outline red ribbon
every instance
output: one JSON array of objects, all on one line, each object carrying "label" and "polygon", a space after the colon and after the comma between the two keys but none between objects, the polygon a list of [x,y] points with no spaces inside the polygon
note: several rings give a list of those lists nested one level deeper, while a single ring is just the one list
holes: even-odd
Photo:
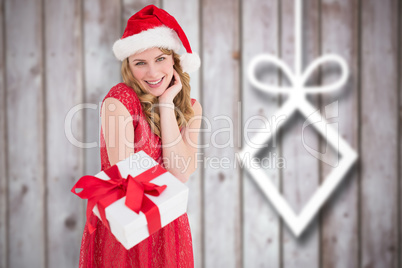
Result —
[{"label": "red ribbon", "polygon": [[[76,195],[83,199],[88,199],[87,211],[86,212],[89,232],[92,234],[96,229],[89,221],[91,213],[95,205],[97,205],[102,221],[110,231],[110,227],[105,214],[105,208],[126,195],[125,205],[138,214],[141,210],[145,214],[148,224],[149,236],[161,228],[161,221],[158,207],[144,193],[154,196],[159,196],[165,190],[166,185],[159,186],[149,182],[163,173],[167,172],[162,166],[157,165],[134,177],[128,175],[127,179],[123,179],[116,164],[103,171],[109,176],[110,180],[102,180],[94,176],[85,176],[81,177],[71,190]],[[75,190],[83,188],[78,194]]]}]

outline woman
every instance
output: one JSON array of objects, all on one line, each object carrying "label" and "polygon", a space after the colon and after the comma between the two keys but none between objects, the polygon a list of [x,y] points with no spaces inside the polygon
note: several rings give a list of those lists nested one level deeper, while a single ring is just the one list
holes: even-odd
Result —
[{"label": "woman", "polygon": [[[196,158],[198,134],[201,122],[202,107],[195,99],[190,99],[189,75],[184,72],[190,72],[200,68],[199,56],[192,52],[186,37],[176,20],[165,11],[151,5],[144,8],[129,19],[123,37],[114,44],[113,49],[116,57],[122,61],[122,74],[124,82],[113,87],[105,97],[101,109],[102,126],[101,131],[101,161],[103,170],[126,158],[131,154],[143,150],[184,183],[196,169]],[[191,233],[186,213],[129,250],[125,249],[115,238],[96,216],[92,214],[89,220],[97,229],[90,235],[86,224],[83,236],[80,254],[80,267],[194,267]],[[188,53],[180,56],[176,53],[182,44]]]}]

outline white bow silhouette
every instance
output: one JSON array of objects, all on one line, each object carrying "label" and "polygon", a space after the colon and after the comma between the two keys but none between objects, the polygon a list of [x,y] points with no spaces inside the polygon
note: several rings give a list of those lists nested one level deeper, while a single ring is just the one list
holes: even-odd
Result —
[{"label": "white bow silhouette", "polygon": [[[247,170],[282,217],[294,234],[298,236],[302,233],[319,210],[335,189],[357,158],[357,154],[336,131],[332,129],[325,119],[318,113],[321,118],[316,120],[317,111],[306,99],[306,94],[321,93],[329,92],[340,89],[346,82],[349,74],[347,63],[339,55],[327,54],[322,56],[312,62],[302,74],[301,69],[301,0],[296,0],[295,16],[296,42],[295,46],[296,50],[295,69],[295,73],[292,73],[289,67],[280,59],[274,55],[264,54],[256,56],[250,63],[247,74],[250,82],[254,87],[264,92],[275,94],[281,93],[290,95],[285,103],[273,116],[274,119],[283,116],[288,120],[295,111],[300,111],[307,120],[303,127],[302,136],[304,142],[304,128],[311,124],[322,136],[326,138],[331,145],[341,153],[342,157],[338,164],[331,172],[310,199],[301,211],[297,216],[279,192],[271,180],[261,168],[255,169],[248,167],[247,163],[243,163]],[[333,62],[338,64],[341,70],[341,75],[338,81],[329,85],[306,87],[308,79],[316,68],[325,62]],[[259,81],[255,75],[257,66],[259,63],[270,63],[282,70],[289,79],[291,83],[291,87],[279,87],[275,85],[268,85]],[[268,143],[277,130],[287,121],[285,120],[279,120],[273,133],[260,132],[251,138],[253,144],[264,144]],[[239,161],[242,162],[248,159],[246,154],[250,154],[254,158],[262,147],[254,148],[246,144],[242,150],[237,156]],[[323,161],[322,156],[317,153],[315,156]],[[310,153],[314,155],[312,151],[304,145]]]}]

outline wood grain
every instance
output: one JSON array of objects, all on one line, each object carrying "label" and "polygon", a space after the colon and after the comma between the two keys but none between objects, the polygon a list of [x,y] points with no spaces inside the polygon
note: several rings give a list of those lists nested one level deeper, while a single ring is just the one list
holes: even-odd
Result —
[{"label": "wood grain", "polygon": [[[187,213],[189,219],[192,236],[193,247],[194,255],[195,267],[203,267],[202,261],[203,257],[202,252],[202,203],[201,188],[202,190],[201,177],[202,165],[201,163],[194,174],[192,174],[187,183],[189,190],[189,196]],[[199,17],[199,6],[200,4],[198,0],[184,1],[172,0],[162,2],[163,9],[165,10],[175,18],[181,26],[188,39],[193,52],[199,53],[200,31],[201,27]],[[203,105],[200,98],[201,94],[200,90],[199,81],[200,71],[190,73],[191,98],[194,98]],[[199,136],[199,141],[202,141],[201,132]],[[197,153],[201,153],[200,148]],[[200,65],[204,65],[202,61]],[[184,48],[182,50],[184,54]]]},{"label": "wood grain", "polygon": [[[240,148],[238,132],[239,128],[240,112],[238,108],[239,94],[239,13],[239,3],[235,1],[214,1],[209,0],[203,1],[202,10],[202,37],[203,59],[202,71],[203,99],[203,109],[206,120],[211,126],[211,131],[205,132],[204,141],[210,146],[204,150],[206,165],[204,176],[204,205],[205,267],[240,267],[242,262],[241,257],[241,236],[242,230],[240,208],[241,204],[240,193],[239,168],[234,168],[235,156],[235,146]],[[204,128],[208,127],[205,121]]]},{"label": "wood grain", "polygon": [[8,205],[7,201],[8,190],[7,181],[7,146],[6,148],[7,140],[6,134],[7,132],[6,111],[7,112],[6,100],[5,61],[5,49],[4,45],[5,43],[4,36],[5,38],[4,25],[4,1],[0,0],[0,34],[1,38],[0,47],[0,99],[1,103],[0,114],[0,180],[0,267],[7,267],[8,253],[7,244],[8,246],[7,209]]},{"label": "wood grain", "polygon": [[397,209],[398,153],[398,138],[397,134],[398,120],[398,101],[397,66],[398,36],[396,35],[398,23],[398,0],[378,1],[371,0],[362,2],[362,42],[361,53],[362,57],[361,68],[361,113],[362,119],[360,131],[361,147],[361,241],[362,267],[397,267],[397,250],[398,242],[397,238],[398,230],[397,221],[398,213]]},{"label": "wood grain", "polygon": [[[302,128],[305,118],[298,113],[289,118],[286,124],[281,131],[281,139],[282,157],[284,157],[286,162],[286,167],[282,170],[282,185],[283,195],[295,212],[298,214],[317,189],[319,185],[319,160],[312,156],[304,147],[304,142],[309,146],[318,150],[319,136],[313,127],[306,128],[304,135],[305,140],[303,142],[301,134]],[[300,237],[295,238],[285,224],[284,226],[282,239],[283,253],[283,268],[309,267],[310,268],[319,267],[319,236],[317,216],[311,223]],[[305,70],[309,63],[319,56],[319,1],[315,0],[307,0],[302,2],[302,26],[301,30],[302,56],[302,70]],[[287,1],[282,1],[281,20],[282,27],[281,36],[281,54],[284,61],[289,65],[291,70],[295,71],[295,31],[294,27],[295,13],[295,1],[291,0]],[[308,96],[309,102],[318,109],[318,96]],[[317,82],[317,75],[308,80],[313,84]],[[283,78],[282,85],[288,85],[287,81]]]},{"label": "wood grain", "polygon": [[[322,53],[334,52],[347,60],[351,73],[347,85],[337,93],[310,96],[309,101],[322,112],[327,105],[337,101],[338,116],[330,122],[338,124],[340,134],[358,152],[360,158],[303,236],[298,239],[294,238],[249,176],[238,167],[233,168],[234,156],[245,137],[241,131],[249,117],[256,115],[268,116],[277,110],[287,99],[260,93],[249,85],[245,72],[249,62],[255,55],[266,52],[279,55],[294,69],[294,0],[278,1],[194,1],[78,0],[70,1],[32,0],[0,0],[0,152],[0,267],[77,267],[80,241],[85,220],[84,203],[69,192],[74,181],[84,174],[96,174],[100,169],[99,140],[100,127],[99,110],[83,109],[73,117],[72,129],[76,140],[98,143],[91,149],[78,149],[67,141],[64,132],[64,118],[70,108],[81,102],[99,105],[110,88],[121,81],[120,62],[113,56],[112,45],[122,34],[128,18],[148,4],[154,4],[167,10],[176,17],[189,38],[192,48],[202,56],[201,72],[191,74],[192,97],[201,102],[208,123],[204,121],[200,141],[210,146],[202,150],[200,169],[188,182],[191,192],[188,212],[192,231],[196,267],[400,267],[402,259],[402,197],[401,168],[402,82],[401,78],[402,2],[397,0],[304,0],[303,26],[304,67]],[[286,160],[286,170],[267,170],[296,212],[302,208],[332,168],[309,155],[300,144],[300,129],[304,118],[295,115],[283,130],[277,146],[262,152],[262,156],[276,152]],[[310,83],[326,84],[338,79],[339,69],[329,65],[316,72]],[[266,66],[259,75],[263,81],[287,85],[288,81]],[[323,150],[327,143],[309,128],[305,142],[311,147]],[[210,161],[214,158],[220,160],[227,158],[230,164],[217,167]],[[261,123],[255,121],[249,127],[254,127]]]},{"label": "wood grain", "polygon": [[95,174],[99,172],[101,168],[100,151],[99,143],[100,139],[100,129],[101,125],[100,118],[100,106],[103,99],[110,89],[115,85],[121,81],[120,67],[121,63],[115,57],[112,51],[112,47],[115,41],[119,39],[122,35],[121,26],[121,6],[119,0],[114,0],[110,1],[104,0],[89,0],[84,2],[84,25],[83,29],[84,33],[84,49],[85,53],[84,60],[85,71],[84,81],[85,93],[84,98],[86,103],[96,104],[98,109],[86,109],[85,114],[85,142],[96,142],[98,146],[85,150],[85,174]]},{"label": "wood grain", "polygon": [[[340,135],[344,138],[351,147],[358,151],[359,142],[358,137],[359,119],[358,102],[359,72],[358,59],[359,55],[358,40],[359,36],[358,29],[359,9],[358,1],[341,0],[333,1],[326,0],[322,2],[321,15],[322,24],[321,29],[321,38],[322,54],[335,53],[345,59],[348,65],[350,72],[348,83],[337,92],[329,94],[323,94],[321,106],[326,108],[330,113],[336,115],[336,118],[328,118],[328,122],[335,122]],[[358,249],[359,245],[358,226],[358,180],[357,165],[354,165],[322,210],[322,240],[321,255],[322,263],[319,267],[358,267]],[[328,84],[339,79],[339,68],[326,64],[322,70],[322,84]],[[332,169],[331,165],[321,162],[322,179],[323,181]],[[333,102],[338,102],[335,108],[331,113],[328,109]],[[326,144],[323,140],[321,150],[325,150]],[[332,156],[337,156],[331,151]]]},{"label": "wood grain", "polygon": [[[250,61],[258,55],[267,53],[277,55],[279,51],[279,26],[278,5],[277,1],[249,1],[242,4],[242,82],[242,124],[243,146],[245,146],[248,140],[254,136],[252,129],[266,128],[271,131],[270,124],[264,124],[261,118],[265,118],[270,123],[271,117],[279,108],[279,97],[262,92],[254,88],[248,81],[247,72]],[[280,220],[276,211],[254,181],[247,172],[243,172],[243,220],[244,224],[243,257],[243,267],[280,267]],[[279,188],[279,170],[275,163],[278,152],[278,144],[269,142],[268,147],[260,150],[265,162],[264,167],[267,174]],[[278,84],[278,71],[270,66],[260,66],[258,74],[260,80],[272,84]],[[266,167],[267,160],[272,162]]]},{"label": "wood grain", "polygon": [[164,8],[160,5],[162,5],[162,1],[160,0],[152,0],[146,1],[148,0],[122,0],[122,14],[121,18],[122,32],[122,34],[126,26],[128,19],[137,12],[141,10],[143,8],[148,5],[154,5],[160,8]]},{"label": "wood grain", "polygon": [[46,167],[48,192],[47,203],[47,243],[49,250],[47,263],[49,267],[78,267],[81,240],[84,220],[84,202],[69,191],[74,184],[83,175],[83,149],[77,147],[66,138],[65,128],[71,128],[75,139],[83,141],[83,113],[74,116],[71,122],[65,122],[66,116],[73,107],[83,102],[83,61],[81,21],[82,11],[81,0],[69,1],[60,1],[46,0],[45,5],[45,24],[46,81],[46,150],[47,160]]},{"label": "wood grain", "polygon": [[44,137],[44,96],[42,35],[42,5],[40,0],[31,1],[13,0],[5,2],[5,11],[6,33],[6,74],[7,122],[13,122],[7,126],[8,146],[8,189],[9,201],[8,205],[9,215],[9,267],[45,267],[45,230],[46,226],[45,217],[45,187],[44,152],[45,148]]},{"label": "wood grain", "polygon": [[399,147],[398,145],[399,153],[399,173],[398,175],[399,187],[397,196],[399,197],[399,205],[398,218],[399,234],[398,241],[399,239],[398,248],[398,267],[402,267],[402,183],[401,179],[402,175],[402,15],[401,17],[402,9],[402,4],[399,0],[398,12],[399,22],[399,32],[397,33],[398,37],[398,56],[399,62],[398,67],[397,74],[399,81],[399,100],[398,129],[399,135],[398,139]]}]

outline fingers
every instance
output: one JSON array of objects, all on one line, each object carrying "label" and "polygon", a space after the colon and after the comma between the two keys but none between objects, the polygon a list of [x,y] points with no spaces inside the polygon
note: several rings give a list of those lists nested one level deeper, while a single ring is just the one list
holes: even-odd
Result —
[{"label": "fingers", "polygon": [[173,70],[173,74],[175,78],[175,80],[174,84],[180,84],[181,86],[181,82],[180,77],[176,70],[174,68]]}]

